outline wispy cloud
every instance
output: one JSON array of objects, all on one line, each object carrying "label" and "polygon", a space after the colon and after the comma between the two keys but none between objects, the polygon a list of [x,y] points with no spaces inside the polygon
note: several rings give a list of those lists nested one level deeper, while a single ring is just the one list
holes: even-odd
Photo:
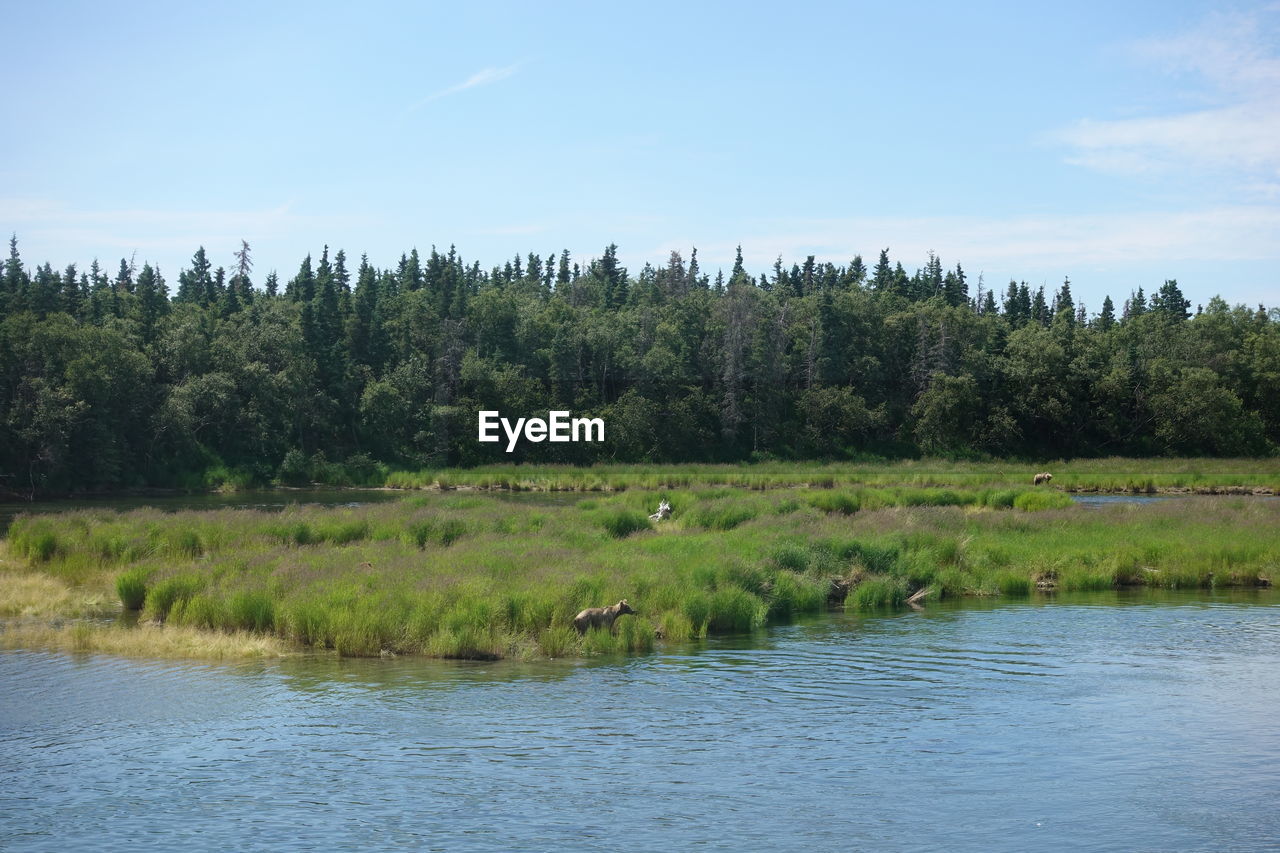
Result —
[{"label": "wispy cloud", "polygon": [[491,67],[485,68],[473,74],[462,82],[433,93],[406,108],[405,114],[413,112],[434,101],[471,89],[491,84],[506,79],[516,73],[520,66],[517,64],[504,67]]},{"label": "wispy cloud", "polygon": [[52,200],[25,198],[0,198],[0,219],[7,231],[18,234],[24,257],[33,262],[48,260],[83,260],[88,257],[110,258],[137,250],[143,260],[160,262],[168,269],[184,264],[195,247],[238,247],[242,238],[257,246],[260,242],[273,243],[315,233],[341,234],[369,223],[359,214],[321,214],[299,211],[289,201],[275,207],[237,210],[208,210],[157,208],[130,208],[98,209],[75,206]]},{"label": "wispy cloud", "polygon": [[997,269],[1020,270],[1054,268],[1068,273],[1086,266],[1183,261],[1280,260],[1280,210],[1260,205],[1242,205],[1195,211],[1086,214],[1018,217],[868,217],[760,222],[745,233],[726,240],[667,241],[646,254],[663,259],[673,249],[684,252],[697,244],[700,257],[710,264],[731,262],[739,241],[751,269],[767,270],[779,254],[788,263],[811,254],[841,264],[860,253],[870,265],[883,247],[890,247],[891,257],[910,269],[923,264],[931,250],[950,263],[961,261],[968,270]]},{"label": "wispy cloud", "polygon": [[1265,8],[1250,14],[1214,14],[1192,31],[1165,38],[1145,40],[1130,46],[1130,53],[1140,61],[1157,63],[1168,73],[1194,82],[1201,108],[1168,115],[1114,119],[1083,119],[1050,135],[1052,139],[1074,149],[1067,162],[1101,170],[1125,173],[1191,171],[1197,173],[1218,172],[1236,175],[1240,186],[1271,185],[1280,173],[1280,62],[1275,39],[1267,34],[1275,28],[1276,8]]}]

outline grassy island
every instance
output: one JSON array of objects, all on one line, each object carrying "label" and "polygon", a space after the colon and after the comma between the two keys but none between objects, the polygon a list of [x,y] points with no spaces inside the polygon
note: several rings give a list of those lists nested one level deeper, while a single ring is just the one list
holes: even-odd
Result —
[{"label": "grassy island", "polygon": [[[413,494],[394,502],[358,507],[293,506],[280,513],[231,509],[183,512],[86,510],[20,517],[12,524],[3,556],[0,643],[9,646],[56,646],[145,654],[218,657],[326,650],[349,656],[412,654],[455,658],[550,657],[636,651],[719,632],[740,632],[830,606],[872,610],[967,596],[1021,597],[1132,585],[1177,588],[1270,586],[1280,572],[1280,499],[1190,495],[1163,501],[1084,508],[1058,490],[1022,486],[964,487],[843,485],[838,477],[830,488],[700,487],[647,490],[628,482],[624,491],[582,494],[509,495],[477,491]],[[570,621],[584,607],[610,604],[626,597],[640,614],[619,619],[615,632],[593,631],[579,638]],[[675,506],[673,518],[655,523],[647,518],[663,496]],[[692,483],[704,480],[699,467],[687,473]],[[753,475],[771,486],[768,469]],[[1270,476],[1262,463],[1257,487]]]}]

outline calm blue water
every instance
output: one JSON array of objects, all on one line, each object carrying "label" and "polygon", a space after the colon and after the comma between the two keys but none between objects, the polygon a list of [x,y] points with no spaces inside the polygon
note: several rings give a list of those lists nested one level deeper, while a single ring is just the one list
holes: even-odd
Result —
[{"label": "calm blue water", "polygon": [[1216,598],[1137,592],[1060,599],[1057,603],[973,606],[880,617],[835,615],[754,635],[611,661],[467,664],[408,659],[343,661],[317,658],[235,665],[154,662],[27,652],[0,652],[0,850],[269,848],[483,850],[617,849],[959,850],[1264,850],[1280,844],[1280,610],[1269,592]]}]

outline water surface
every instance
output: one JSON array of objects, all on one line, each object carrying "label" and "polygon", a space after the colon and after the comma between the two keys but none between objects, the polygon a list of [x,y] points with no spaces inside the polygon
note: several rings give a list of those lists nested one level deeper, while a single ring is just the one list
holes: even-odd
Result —
[{"label": "water surface", "polygon": [[972,850],[1274,850],[1280,831],[1275,804],[1280,795],[1280,612],[1271,593],[1173,594],[1142,590],[1009,604],[990,603],[874,617],[839,614],[639,657],[529,664],[311,658],[237,665],[154,662],[27,652],[0,652],[0,850],[180,848],[194,850],[269,848],[481,850],[619,849]]}]

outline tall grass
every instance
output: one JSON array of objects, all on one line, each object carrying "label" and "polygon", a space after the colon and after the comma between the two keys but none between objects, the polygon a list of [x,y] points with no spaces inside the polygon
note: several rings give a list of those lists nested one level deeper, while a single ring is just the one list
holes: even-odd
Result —
[{"label": "tall grass", "polygon": [[[1192,496],[1150,505],[1082,509],[1048,489],[836,485],[822,491],[761,489],[754,480],[740,487],[606,491],[574,504],[473,494],[421,495],[360,508],[291,507],[280,514],[238,509],[179,513],[86,511],[20,518],[13,523],[8,553],[50,581],[50,607],[71,607],[65,591],[80,584],[115,592],[125,607],[142,610],[142,622],[233,634],[246,631],[344,655],[423,654],[452,657],[604,654],[645,651],[657,641],[682,642],[714,633],[755,631],[767,622],[819,611],[833,601],[853,610],[897,607],[923,589],[929,601],[972,595],[1029,596],[1039,588],[1092,590],[1132,584],[1172,588],[1256,585],[1280,580],[1280,501]],[[624,597],[640,613],[620,619],[615,630],[578,637],[570,622],[581,608],[611,604]],[[651,525],[646,514],[663,496],[675,507],[671,518]]]},{"label": "tall grass", "polygon": [[602,465],[583,467],[557,465],[494,465],[468,469],[429,469],[415,472],[399,471],[388,474],[383,484],[394,489],[450,489],[462,487],[518,491],[606,491],[683,489],[726,486],[752,491],[799,487],[815,489],[899,486],[964,489],[1003,489],[1030,486],[1033,475],[1044,470],[1054,474],[1053,489],[1068,491],[1149,493],[1174,489],[1222,493],[1238,490],[1267,489],[1280,494],[1280,458],[1252,459],[1138,459],[1114,457],[1101,459],[955,461],[936,459],[830,463],[802,462],[763,462],[750,464]]}]

